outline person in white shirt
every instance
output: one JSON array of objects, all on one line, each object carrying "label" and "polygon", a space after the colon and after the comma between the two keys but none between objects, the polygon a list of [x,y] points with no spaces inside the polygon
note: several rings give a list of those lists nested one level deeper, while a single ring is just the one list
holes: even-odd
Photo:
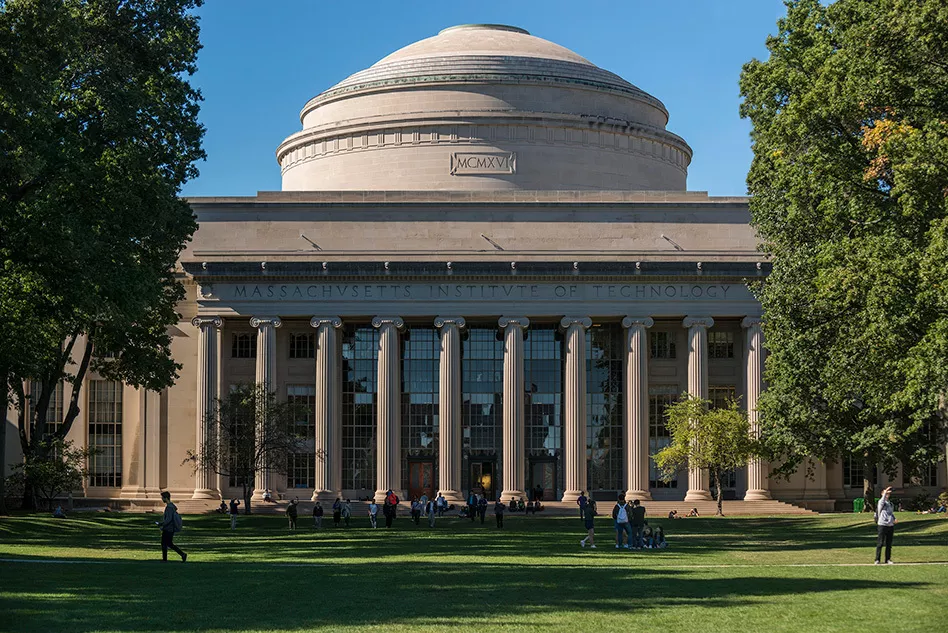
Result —
[{"label": "person in white shirt", "polygon": [[894,564],[891,558],[891,554],[894,529],[897,519],[895,518],[893,505],[889,500],[892,489],[889,487],[883,490],[877,506],[876,518],[878,535],[875,556],[874,564],[880,564],[880,556],[884,545],[885,548],[885,564]]}]

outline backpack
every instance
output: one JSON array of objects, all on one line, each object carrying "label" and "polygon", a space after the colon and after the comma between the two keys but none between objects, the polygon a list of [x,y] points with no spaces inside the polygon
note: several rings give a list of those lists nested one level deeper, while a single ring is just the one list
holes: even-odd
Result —
[{"label": "backpack", "polygon": [[620,506],[616,519],[618,523],[628,523],[628,514],[626,510],[626,506]]},{"label": "backpack", "polygon": [[183,520],[180,514],[175,509],[173,517],[173,532],[176,533],[180,532],[183,528]]}]

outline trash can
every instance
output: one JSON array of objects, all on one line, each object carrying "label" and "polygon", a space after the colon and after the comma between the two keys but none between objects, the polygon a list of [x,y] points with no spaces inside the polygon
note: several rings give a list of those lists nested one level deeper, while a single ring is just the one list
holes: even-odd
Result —
[{"label": "trash can", "polygon": [[864,501],[865,501],[863,497],[853,499],[853,513],[859,513],[863,512],[864,508]]}]

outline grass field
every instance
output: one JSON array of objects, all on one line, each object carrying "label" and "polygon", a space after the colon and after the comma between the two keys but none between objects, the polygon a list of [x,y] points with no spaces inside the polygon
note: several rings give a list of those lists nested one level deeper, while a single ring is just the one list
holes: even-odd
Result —
[{"label": "grass field", "polygon": [[871,566],[876,531],[869,515],[837,515],[817,517],[694,519],[659,521],[670,535],[667,550],[616,551],[608,516],[598,525],[599,549],[579,548],[584,532],[578,519],[563,517],[507,517],[505,530],[455,519],[445,519],[433,530],[400,517],[392,530],[313,528],[302,519],[297,533],[289,533],[281,516],[240,517],[239,530],[231,533],[226,516],[185,517],[186,528],[175,541],[190,554],[188,562],[161,563],[155,515],[99,514],[61,520],[32,516],[0,517],[0,631],[149,631],[456,630],[635,631],[935,631],[948,629],[948,520],[911,515],[899,516],[892,566]]}]

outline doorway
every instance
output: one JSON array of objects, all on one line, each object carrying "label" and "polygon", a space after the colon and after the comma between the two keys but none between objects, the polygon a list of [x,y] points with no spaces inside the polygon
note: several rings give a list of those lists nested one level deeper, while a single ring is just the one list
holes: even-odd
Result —
[{"label": "doorway", "polygon": [[542,500],[547,501],[554,501],[559,500],[556,484],[557,478],[557,464],[555,458],[530,458],[530,478],[528,494],[528,498],[534,499],[537,486],[542,487]]},{"label": "doorway", "polygon": [[491,500],[495,500],[495,488],[496,482],[494,461],[472,461],[470,467],[470,479],[471,491],[475,494],[483,494],[486,499]]},{"label": "doorway", "polygon": [[423,494],[429,498],[433,498],[435,493],[434,488],[434,460],[414,460],[409,462],[409,478],[408,493],[409,499],[416,498],[420,498]]}]

